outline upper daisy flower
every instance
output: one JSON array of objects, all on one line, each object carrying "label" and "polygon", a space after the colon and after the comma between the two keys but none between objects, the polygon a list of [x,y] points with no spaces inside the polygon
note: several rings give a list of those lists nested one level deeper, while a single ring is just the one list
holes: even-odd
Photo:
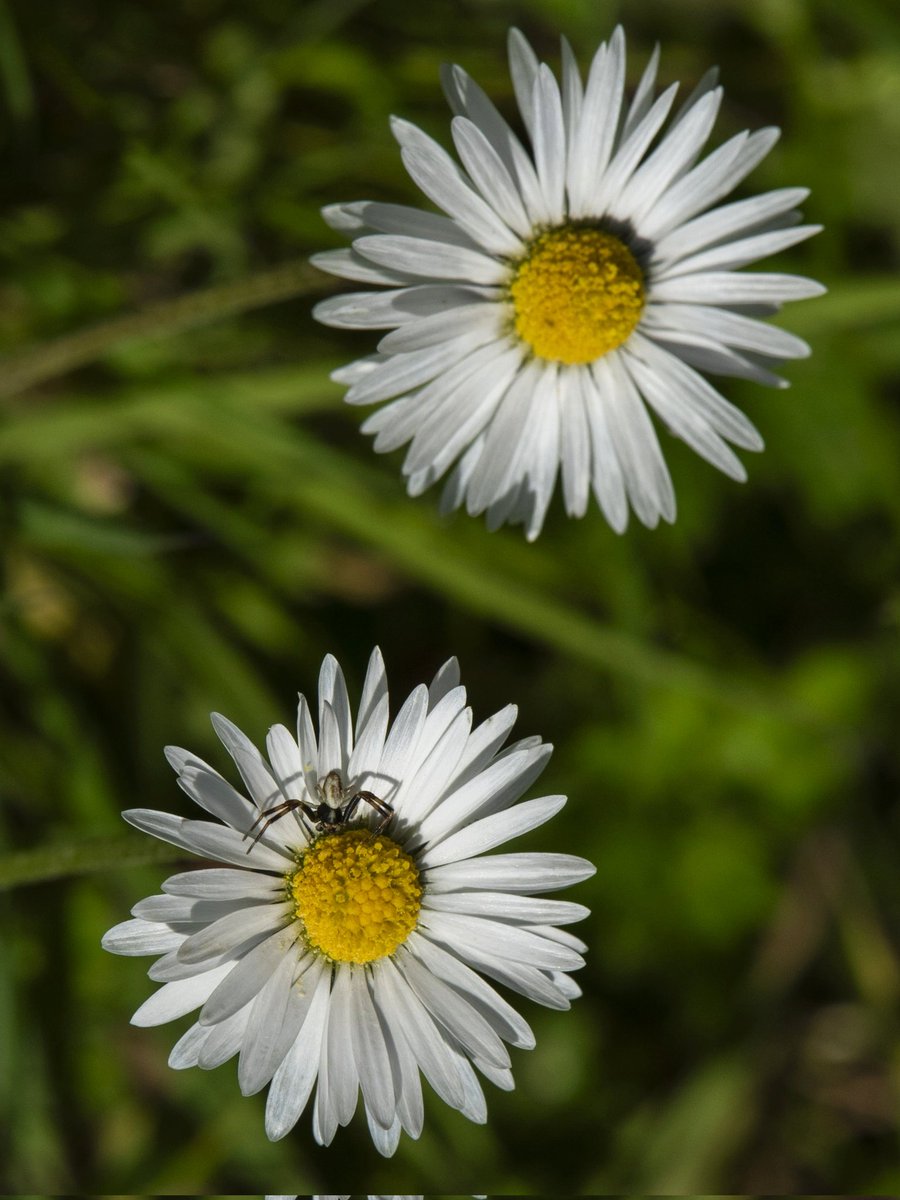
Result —
[{"label": "upper daisy flower", "polygon": [[672,485],[646,405],[702,456],[738,481],[745,469],[727,443],[757,451],[763,444],[756,428],[696,370],[787,386],[770,368],[779,361],[808,354],[806,343],[755,318],[777,311],[782,302],[821,294],[816,281],[784,274],[739,274],[737,269],[807,238],[821,227],[797,224],[806,189],[786,188],[721,206],[720,202],[762,159],[779,137],[775,128],[737,135],[700,160],[723,97],[712,71],[667,123],[678,85],[654,98],[658,56],[655,51],[629,105],[625,101],[625,38],[619,27],[596,52],[585,82],[564,40],[561,85],[517,30],[509,35],[510,66],[518,107],[531,144],[530,154],[482,90],[459,67],[447,68],[442,81],[453,112],[452,134],[462,167],[416,126],[396,118],[392,123],[407,171],[447,217],[398,205],[364,202],[329,206],[323,213],[331,226],[354,237],[352,249],[321,253],[312,260],[322,269],[358,282],[387,285],[390,290],[357,292],[325,300],[314,311],[321,321],[338,327],[390,329],[375,354],[335,373],[351,403],[367,404],[399,396],[364,423],[380,452],[411,442],[403,467],[411,494],[419,494],[457,462],[443,494],[443,507],[486,513],[489,526],[522,521],[530,540],[541,530],[560,466],[567,513],[583,516],[591,489],[613,529],[624,530],[630,505],[648,527],[676,515]]},{"label": "upper daisy flower", "polygon": [[354,728],[345,682],[335,658],[326,657],[319,679],[318,738],[307,701],[300,696],[296,739],[280,724],[267,734],[268,763],[235,725],[215,714],[212,724],[241,773],[249,800],[205,762],[181,748],[166,750],[184,791],[224,825],[143,809],[125,812],[127,821],[161,839],[231,866],[177,873],[102,939],[106,949],[123,954],[162,954],[148,973],[165,985],[135,1012],[133,1024],[154,1026],[200,1008],[197,1021],[174,1046],[169,1065],[213,1068],[239,1052],[238,1078],[245,1095],[271,1084],[266,1111],[266,1134],[276,1140],[293,1128],[317,1083],[312,1125],[317,1142],[327,1145],[354,1114],[360,1090],[373,1140],[380,1153],[393,1154],[402,1128],[417,1138],[424,1122],[420,1070],[441,1098],[475,1122],[486,1120],[485,1101],[473,1067],[503,1089],[514,1087],[505,1043],[529,1049],[535,1042],[528,1025],[482,976],[488,976],[542,1004],[564,1010],[580,991],[566,973],[583,965],[584,943],[556,928],[588,915],[581,904],[532,897],[535,892],[563,887],[593,875],[593,865],[575,856],[531,852],[482,856],[507,840],[542,825],[565,804],[561,795],[515,803],[540,773],[552,748],[531,737],[502,749],[516,717],[511,705],[474,729],[455,659],[412,692],[389,727],[387,680],[378,650],[371,657]]}]

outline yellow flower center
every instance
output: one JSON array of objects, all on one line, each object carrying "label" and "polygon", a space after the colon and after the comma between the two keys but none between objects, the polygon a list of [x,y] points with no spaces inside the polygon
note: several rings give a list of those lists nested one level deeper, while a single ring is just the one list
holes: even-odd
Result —
[{"label": "yellow flower center", "polygon": [[289,888],[295,902],[295,916],[304,925],[309,944],[332,960],[364,964],[394,952],[416,926],[423,891],[416,864],[394,841],[382,835],[374,837],[368,829],[357,829],[318,838],[304,854],[298,868],[289,878]]},{"label": "yellow flower center", "polygon": [[568,364],[581,364],[593,361],[625,342],[637,325],[645,303],[644,274],[628,247],[617,237],[598,228],[569,226],[544,232],[534,239],[527,255],[518,266],[509,289],[514,308],[516,331],[538,357]]}]

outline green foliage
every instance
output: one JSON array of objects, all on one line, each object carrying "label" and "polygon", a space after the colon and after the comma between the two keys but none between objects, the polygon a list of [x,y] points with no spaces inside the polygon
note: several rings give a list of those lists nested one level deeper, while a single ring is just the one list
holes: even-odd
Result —
[{"label": "green foliage", "polygon": [[[346,1186],[432,1192],[888,1192],[897,1189],[900,1060],[897,861],[900,722],[898,211],[894,174],[900,137],[900,19],[890,5],[814,0],[595,3],[320,0],[126,5],[90,0],[0,3],[0,137],[5,163],[0,238],[0,550],[5,580],[0,631],[0,880],[4,942],[0,966],[0,1177],[7,1192],[257,1192]],[[808,216],[828,229],[781,264],[826,280],[831,294],[784,315],[815,353],[790,369],[789,394],[732,382],[726,390],[763,430],[768,445],[742,490],[666,438],[680,509],[675,527],[613,535],[597,513],[567,522],[558,500],[536,546],[403,493],[396,454],[376,460],[328,372],[373,347],[373,338],[317,328],[308,310],[334,283],[304,265],[311,251],[337,242],[317,213],[323,203],[361,198],[414,199],[387,124],[397,111],[449,143],[438,65],[461,61],[509,112],[504,35],[519,23],[549,59],[564,31],[584,62],[617,18],[628,28],[632,83],[656,40],[662,42],[662,77],[691,83],[719,62],[727,95],[718,135],[777,122],[785,136],[750,182],[754,188],[809,184]],[[515,1056],[516,1092],[489,1091],[490,1124],[477,1128],[430,1097],[424,1136],[382,1163],[357,1119],[330,1151],[314,1147],[307,1118],[280,1144],[264,1139],[261,1097],[241,1098],[233,1070],[173,1072],[164,1064],[178,1030],[132,1030],[127,1018],[152,989],[141,962],[103,955],[99,936],[157,885],[178,854],[124,832],[119,811],[138,805],[188,812],[160,751],[175,741],[226,767],[206,717],[217,708],[259,739],[314,683],[323,653],[337,653],[357,690],[372,644],[382,645],[396,696],[457,653],[477,716],[517,701],[522,735],[539,732],[558,746],[542,782],[572,797],[562,816],[528,844],[590,855],[599,873],[572,896],[592,906],[583,997],[567,1015],[529,1009],[538,1048]]]}]

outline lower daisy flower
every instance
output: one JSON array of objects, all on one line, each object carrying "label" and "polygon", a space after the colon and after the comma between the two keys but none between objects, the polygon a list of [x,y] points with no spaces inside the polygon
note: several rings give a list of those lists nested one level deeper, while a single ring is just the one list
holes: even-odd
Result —
[{"label": "lower daisy flower", "polygon": [[708,73],[667,125],[677,85],[654,97],[658,55],[654,53],[629,104],[625,100],[625,38],[620,26],[595,54],[585,81],[565,40],[561,85],[517,30],[510,33],[510,66],[517,102],[531,148],[529,152],[480,87],[459,67],[447,68],[444,78],[459,166],[440,145],[406,120],[392,122],[406,168],[422,190],[446,215],[378,202],[341,203],[322,210],[330,226],[354,239],[351,248],[317,254],[312,261],[328,273],[388,290],[356,292],[323,300],[314,313],[326,325],[387,331],[374,354],[334,373],[352,405],[389,401],[363,424],[380,453],[411,443],[403,466],[410,494],[419,494],[452,468],[442,507],[487,514],[488,526],[524,522],[529,540],[539,535],[560,471],[566,511],[584,516],[591,491],[613,529],[624,530],[630,507],[648,527],[675,517],[674,491],[648,409],[701,456],[738,481],[747,473],[728,443],[753,452],[764,446],[757,430],[699,372],[738,376],[787,387],[771,368],[810,351],[801,339],[759,320],[787,302],[823,292],[816,281],[779,273],[744,274],[740,268],[804,240],[821,227],[799,224],[804,188],[784,188],[725,204],[720,203],[766,155],[779,136],[776,128],[738,134],[701,159],[723,98],[714,72]]},{"label": "lower daisy flower", "polygon": [[360,1093],[374,1144],[384,1156],[394,1153],[402,1130],[418,1138],[424,1120],[420,1072],[444,1101],[477,1123],[486,1121],[486,1103],[474,1068],[504,1090],[514,1086],[506,1044],[525,1049],[535,1045],[530,1027],[484,976],[544,1005],[564,1010],[581,991],[567,974],[583,965],[584,943],[558,927],[587,916],[581,904],[534,896],[587,879],[595,870],[585,859],[560,853],[485,853],[542,824],[562,808],[566,797],[551,796],[515,803],[541,772],[552,749],[534,736],[503,748],[517,713],[511,705],[474,728],[455,659],[445,664],[429,686],[419,685],[389,722],[387,679],[378,650],[370,659],[354,728],[346,685],[336,660],[328,655],[320,673],[317,737],[309,704],[300,696],[296,740],[283,725],[273,726],[267,737],[268,762],[237,727],[215,713],[212,722],[244,781],[249,800],[195,754],[171,746],[166,753],[185,792],[222,825],[139,808],[122,814],[132,825],[177,846],[229,865],[175,874],[102,939],[106,949],[125,955],[161,954],[148,973],[164,985],[136,1011],[132,1023],[155,1026],[200,1008],[197,1020],[171,1051],[170,1066],[213,1068],[239,1053],[238,1079],[245,1095],[269,1085],[265,1132],[275,1140],[294,1127],[315,1088],[312,1132],[323,1146],[353,1117]]}]

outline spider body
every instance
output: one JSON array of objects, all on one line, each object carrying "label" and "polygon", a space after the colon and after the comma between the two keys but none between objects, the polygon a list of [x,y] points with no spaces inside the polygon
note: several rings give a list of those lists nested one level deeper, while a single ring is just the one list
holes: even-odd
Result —
[{"label": "spider body", "polygon": [[248,838],[256,826],[263,822],[248,848],[248,853],[270,825],[288,813],[299,809],[302,817],[311,829],[313,836],[336,833],[347,827],[362,802],[369,804],[381,817],[372,832],[373,837],[383,832],[394,813],[393,806],[368,791],[359,791],[351,794],[345,787],[340,771],[335,769],[329,772],[316,786],[320,802],[316,805],[304,800],[289,799],[260,812],[244,836]]}]

